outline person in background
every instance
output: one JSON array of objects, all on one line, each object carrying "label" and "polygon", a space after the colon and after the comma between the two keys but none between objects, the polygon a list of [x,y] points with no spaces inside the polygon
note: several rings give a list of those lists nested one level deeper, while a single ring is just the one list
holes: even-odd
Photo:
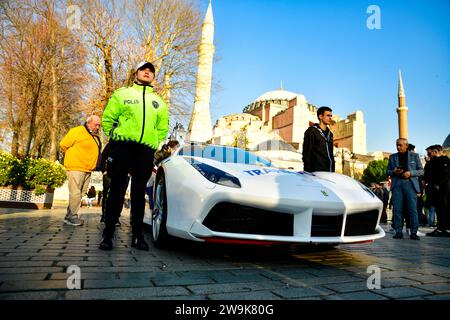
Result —
[{"label": "person in background", "polygon": [[424,179],[430,191],[433,202],[435,206],[437,218],[437,227],[433,232],[427,233],[427,236],[440,237],[450,237],[450,233],[446,230],[450,229],[450,212],[449,208],[450,194],[450,159],[442,153],[442,146],[438,145],[434,145],[426,148],[427,154],[430,158],[425,175]]},{"label": "person in background", "polygon": [[377,183],[376,186],[377,189],[379,194],[375,193],[380,199],[383,203],[382,216],[381,214],[380,222],[383,223],[387,223],[387,209],[389,202],[389,192],[384,185],[384,183]]},{"label": "person in background", "polygon": [[405,205],[410,216],[411,228],[410,239],[415,240],[421,240],[417,234],[418,228],[417,199],[417,194],[420,190],[418,177],[423,175],[423,169],[418,154],[407,150],[408,144],[407,139],[399,138],[396,142],[397,153],[390,155],[386,172],[392,179],[392,195],[394,215],[393,216],[393,227],[395,231],[394,239],[399,239],[403,238],[403,213]]},{"label": "person in background", "polygon": [[91,186],[87,193],[87,204],[88,208],[92,208],[93,204],[93,202],[96,198],[97,195],[96,190],[94,186]]},{"label": "person in background", "polygon": [[64,155],[64,164],[68,178],[69,196],[69,204],[67,208],[67,212],[64,219],[64,224],[75,226],[79,226],[83,224],[83,220],[79,219],[78,213],[83,195],[86,193],[90,180],[91,172],[99,168],[101,159],[100,155],[101,145],[101,141],[98,135],[101,124],[100,117],[93,115],[88,117],[84,125],[78,126],[69,130],[65,137],[60,141],[60,147]]},{"label": "person in background", "polygon": [[317,110],[317,115],[319,122],[308,128],[304,133],[303,152],[304,171],[310,172],[321,171],[335,172],[335,163],[333,149],[333,135],[328,126],[332,123],[332,109],[323,105]]}]

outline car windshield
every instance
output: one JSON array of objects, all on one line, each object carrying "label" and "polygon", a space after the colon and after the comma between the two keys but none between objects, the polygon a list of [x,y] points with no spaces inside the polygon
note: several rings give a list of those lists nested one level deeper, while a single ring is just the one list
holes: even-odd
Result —
[{"label": "car windshield", "polygon": [[192,145],[181,147],[177,155],[184,156],[188,156],[205,158],[226,163],[237,163],[253,165],[264,166],[272,166],[271,162],[263,158],[248,151],[241,149],[232,147],[220,146],[214,146],[208,145],[206,146]]}]

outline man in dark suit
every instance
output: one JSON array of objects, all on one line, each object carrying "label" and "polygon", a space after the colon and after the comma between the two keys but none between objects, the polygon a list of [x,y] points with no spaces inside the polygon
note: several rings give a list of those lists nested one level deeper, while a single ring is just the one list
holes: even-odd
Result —
[{"label": "man in dark suit", "polygon": [[409,213],[411,224],[411,230],[410,239],[417,240],[421,239],[417,236],[418,226],[417,201],[417,194],[420,193],[419,179],[418,178],[424,174],[424,171],[418,154],[407,150],[408,146],[408,139],[400,138],[396,140],[397,153],[391,155],[389,159],[388,166],[386,171],[388,176],[392,177],[392,186],[391,186],[393,205],[393,227],[395,231],[394,239],[398,239],[403,238],[403,222],[402,213],[405,205]]}]

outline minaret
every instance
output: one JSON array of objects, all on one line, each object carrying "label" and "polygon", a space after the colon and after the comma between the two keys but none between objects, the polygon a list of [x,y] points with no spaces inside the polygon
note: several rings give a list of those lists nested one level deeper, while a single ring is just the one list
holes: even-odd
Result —
[{"label": "minaret", "polygon": [[191,117],[188,130],[189,134],[189,140],[192,142],[205,142],[211,139],[212,133],[210,110],[210,99],[212,75],[212,71],[213,59],[215,48],[213,44],[214,32],[214,24],[211,0],[210,0],[204,21],[202,27],[202,31],[201,42],[198,49],[198,69],[196,85],[196,91],[194,101],[194,108]]},{"label": "minaret", "polygon": [[407,113],[408,109],[406,105],[405,95],[403,85],[401,72],[399,69],[399,75],[398,96],[398,109],[397,107],[398,118],[399,138],[403,138],[408,139]]}]

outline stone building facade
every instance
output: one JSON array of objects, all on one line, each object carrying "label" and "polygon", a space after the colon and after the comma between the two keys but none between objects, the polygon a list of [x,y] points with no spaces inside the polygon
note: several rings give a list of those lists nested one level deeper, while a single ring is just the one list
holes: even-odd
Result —
[{"label": "stone building facade", "polygon": [[[256,152],[285,167],[292,167],[296,169],[303,169],[301,156],[304,134],[307,128],[317,122],[317,107],[307,101],[304,95],[281,89],[265,93],[243,109],[243,113],[230,115],[219,118],[214,126],[212,142],[216,144],[240,146]],[[343,163],[351,161],[346,154],[366,154],[366,126],[362,111],[356,111],[343,120],[337,114],[333,118],[333,122],[330,128],[334,134],[335,146],[335,155],[339,157],[339,152],[344,155],[344,160],[338,163]],[[261,151],[261,145],[268,147]],[[337,172],[340,167],[337,163]],[[292,147],[287,147],[286,143]]]}]

